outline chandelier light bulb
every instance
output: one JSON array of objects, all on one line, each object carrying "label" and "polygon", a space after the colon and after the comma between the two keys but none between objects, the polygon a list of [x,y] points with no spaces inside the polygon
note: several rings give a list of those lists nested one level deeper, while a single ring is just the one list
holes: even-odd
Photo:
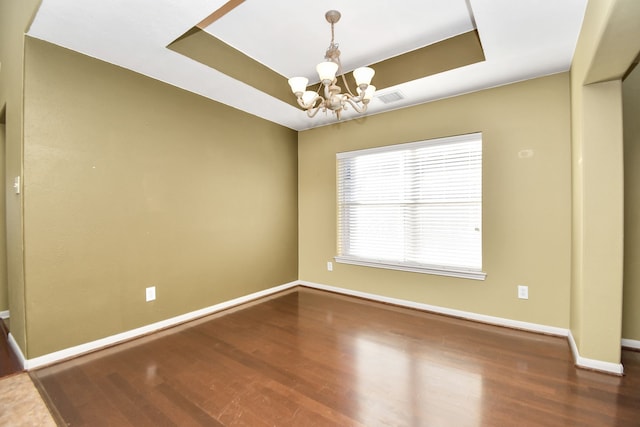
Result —
[{"label": "chandelier light bulb", "polygon": [[302,95],[302,103],[309,108],[313,105],[318,96],[316,92],[312,91],[305,91]]},{"label": "chandelier light bulb", "polygon": [[375,73],[373,69],[369,67],[361,67],[354,70],[353,73],[356,83],[359,87],[370,85],[372,79]]},{"label": "chandelier light bulb", "polygon": [[325,61],[318,64],[316,68],[319,77],[321,82],[326,85],[331,83],[335,79],[336,73],[338,70],[339,66],[337,63],[329,61]]},{"label": "chandelier light bulb", "polygon": [[308,84],[308,79],[304,77],[293,77],[288,80],[288,82],[290,86],[293,93],[297,96],[301,96],[304,91],[305,91]]}]

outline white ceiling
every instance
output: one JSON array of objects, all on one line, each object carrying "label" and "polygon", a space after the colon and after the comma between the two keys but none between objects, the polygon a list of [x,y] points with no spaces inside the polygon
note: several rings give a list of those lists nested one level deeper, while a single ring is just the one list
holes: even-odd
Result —
[{"label": "white ceiling", "polygon": [[[387,105],[375,98],[370,104],[368,115],[523,80],[569,70],[588,0],[351,0],[347,2],[335,0],[247,0],[205,30],[287,78],[300,74],[314,80],[316,64],[322,60],[331,37],[330,27],[323,16],[327,10],[338,9],[343,17],[335,26],[335,41],[339,43],[345,70],[377,62],[477,28],[486,57],[485,61],[386,88],[380,94],[400,90],[406,99]],[[335,118],[321,113],[310,120],[303,111],[165,47],[224,4],[226,0],[44,0],[27,34],[134,71],[231,106],[296,130],[301,130],[335,122]]]}]

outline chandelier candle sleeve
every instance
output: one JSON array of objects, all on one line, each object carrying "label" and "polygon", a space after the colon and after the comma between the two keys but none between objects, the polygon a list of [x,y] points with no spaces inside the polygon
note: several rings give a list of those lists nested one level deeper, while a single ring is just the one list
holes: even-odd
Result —
[{"label": "chandelier candle sleeve", "polygon": [[[338,44],[334,42],[334,24],[338,22],[341,16],[338,11],[330,10],[325,15],[326,20],[331,24],[331,42],[325,54],[325,60],[317,65],[316,69],[322,86],[318,92],[307,90],[308,79],[304,77],[294,77],[287,80],[297,99],[298,104],[306,111],[309,117],[314,117],[320,109],[325,112],[330,109],[340,120],[341,112],[351,106],[357,113],[364,113],[376,90],[375,86],[370,84],[375,72],[371,67],[359,67],[352,72],[357,86],[355,95],[350,89],[342,69]],[[342,88],[338,84],[340,78],[347,92],[342,93]]]}]

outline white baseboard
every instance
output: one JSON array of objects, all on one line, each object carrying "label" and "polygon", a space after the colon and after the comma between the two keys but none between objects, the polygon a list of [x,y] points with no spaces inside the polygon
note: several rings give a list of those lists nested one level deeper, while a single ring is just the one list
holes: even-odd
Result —
[{"label": "white baseboard", "polygon": [[326,285],[305,281],[298,281],[301,285],[317,289],[368,299],[375,301],[421,310],[484,323],[550,335],[556,336],[567,337],[569,333],[568,329],[551,326],[532,323],[497,317],[432,305],[406,300],[388,297],[379,295]]},{"label": "white baseboard", "polygon": [[13,340],[13,347],[19,357],[21,357],[24,369],[28,370],[33,369],[74,357],[132,339],[211,314],[245,303],[277,293],[297,286],[299,282],[295,281],[227,301],[171,318],[121,333],[65,349],[34,358],[30,359],[25,359],[17,344]]},{"label": "white baseboard", "polygon": [[628,348],[636,350],[640,350],[640,340],[624,339],[624,337],[621,341],[622,348],[623,347]]},{"label": "white baseboard", "polygon": [[15,340],[12,334],[9,332],[7,337],[9,345],[14,352],[14,353],[18,358],[18,360],[23,370],[24,369],[25,369],[26,360],[19,346]]},{"label": "white baseboard", "polygon": [[0,319],[6,319],[10,317],[10,313],[9,310],[3,310],[5,311],[0,311]]},{"label": "white baseboard", "polygon": [[623,365],[620,363],[615,363],[592,359],[587,358],[580,356],[575,340],[571,332],[569,332],[568,338],[569,342],[576,366],[588,369],[612,374],[620,376],[624,373]]}]

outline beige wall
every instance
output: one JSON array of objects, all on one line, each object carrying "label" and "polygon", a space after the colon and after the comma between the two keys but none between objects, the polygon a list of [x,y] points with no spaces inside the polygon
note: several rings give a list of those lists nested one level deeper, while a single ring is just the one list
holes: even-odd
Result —
[{"label": "beige wall", "polygon": [[39,0],[0,0],[0,60],[2,67],[0,74],[0,109],[5,108],[6,116],[6,165],[5,174],[6,206],[8,304],[11,317],[10,332],[22,349],[26,349],[26,323],[23,245],[22,197],[12,192],[13,177],[22,175],[23,102],[23,80],[24,36],[40,2]]},{"label": "beige wall", "polygon": [[[393,297],[488,315],[565,328],[569,326],[571,200],[569,75],[564,73],[374,116],[302,132],[299,136],[299,187],[300,279]],[[334,264],[334,272],[327,272],[326,265],[336,254],[336,183],[335,156],[337,152],[467,133],[483,132],[483,270],[488,274],[485,282],[340,264]],[[517,285],[529,285],[530,300],[517,300]],[[532,150],[533,156],[524,158],[518,154],[523,150]]]},{"label": "beige wall", "polygon": [[622,99],[621,78],[640,50],[640,2],[633,0],[596,0],[589,1],[571,69],[572,151],[572,166],[573,180],[572,193],[573,213],[571,330],[581,357],[613,363],[620,363],[620,341],[622,333],[622,297],[624,222]]},{"label": "beige wall", "polygon": [[[126,70],[29,37],[26,42],[24,168],[25,246],[28,359],[131,329],[297,279],[297,137],[296,132]],[[145,286],[157,286],[157,301],[145,303]]]},{"label": "beige wall", "polygon": [[640,163],[640,67],[636,67],[634,71],[623,81],[624,158],[624,208],[625,222],[624,261],[623,308],[622,337],[628,339],[640,341],[640,167],[637,167]]},{"label": "beige wall", "polygon": [[[633,264],[626,264],[624,323],[622,317],[622,83],[623,66],[640,51],[639,3],[635,0],[590,0],[571,73],[533,80],[299,133],[297,149],[295,132],[125,70],[37,40],[27,39],[23,70],[24,33],[39,1],[0,0],[0,108],[6,105],[8,283],[12,333],[28,358],[87,342],[265,288],[300,279],[505,318],[560,327],[570,327],[583,357],[618,363],[620,335],[638,340],[637,303]],[[328,273],[326,264],[336,253],[335,152],[481,131],[484,138],[483,243],[485,282],[338,264]],[[25,186],[22,197],[9,192],[14,177],[23,173]],[[144,303],[144,287],[157,285],[158,301]],[[530,300],[516,299],[516,285],[529,285]],[[626,221],[627,244],[633,245],[633,227]],[[533,150],[533,157],[519,157],[521,150]],[[627,143],[627,162],[634,162]],[[627,174],[627,186],[636,181]]]}]

